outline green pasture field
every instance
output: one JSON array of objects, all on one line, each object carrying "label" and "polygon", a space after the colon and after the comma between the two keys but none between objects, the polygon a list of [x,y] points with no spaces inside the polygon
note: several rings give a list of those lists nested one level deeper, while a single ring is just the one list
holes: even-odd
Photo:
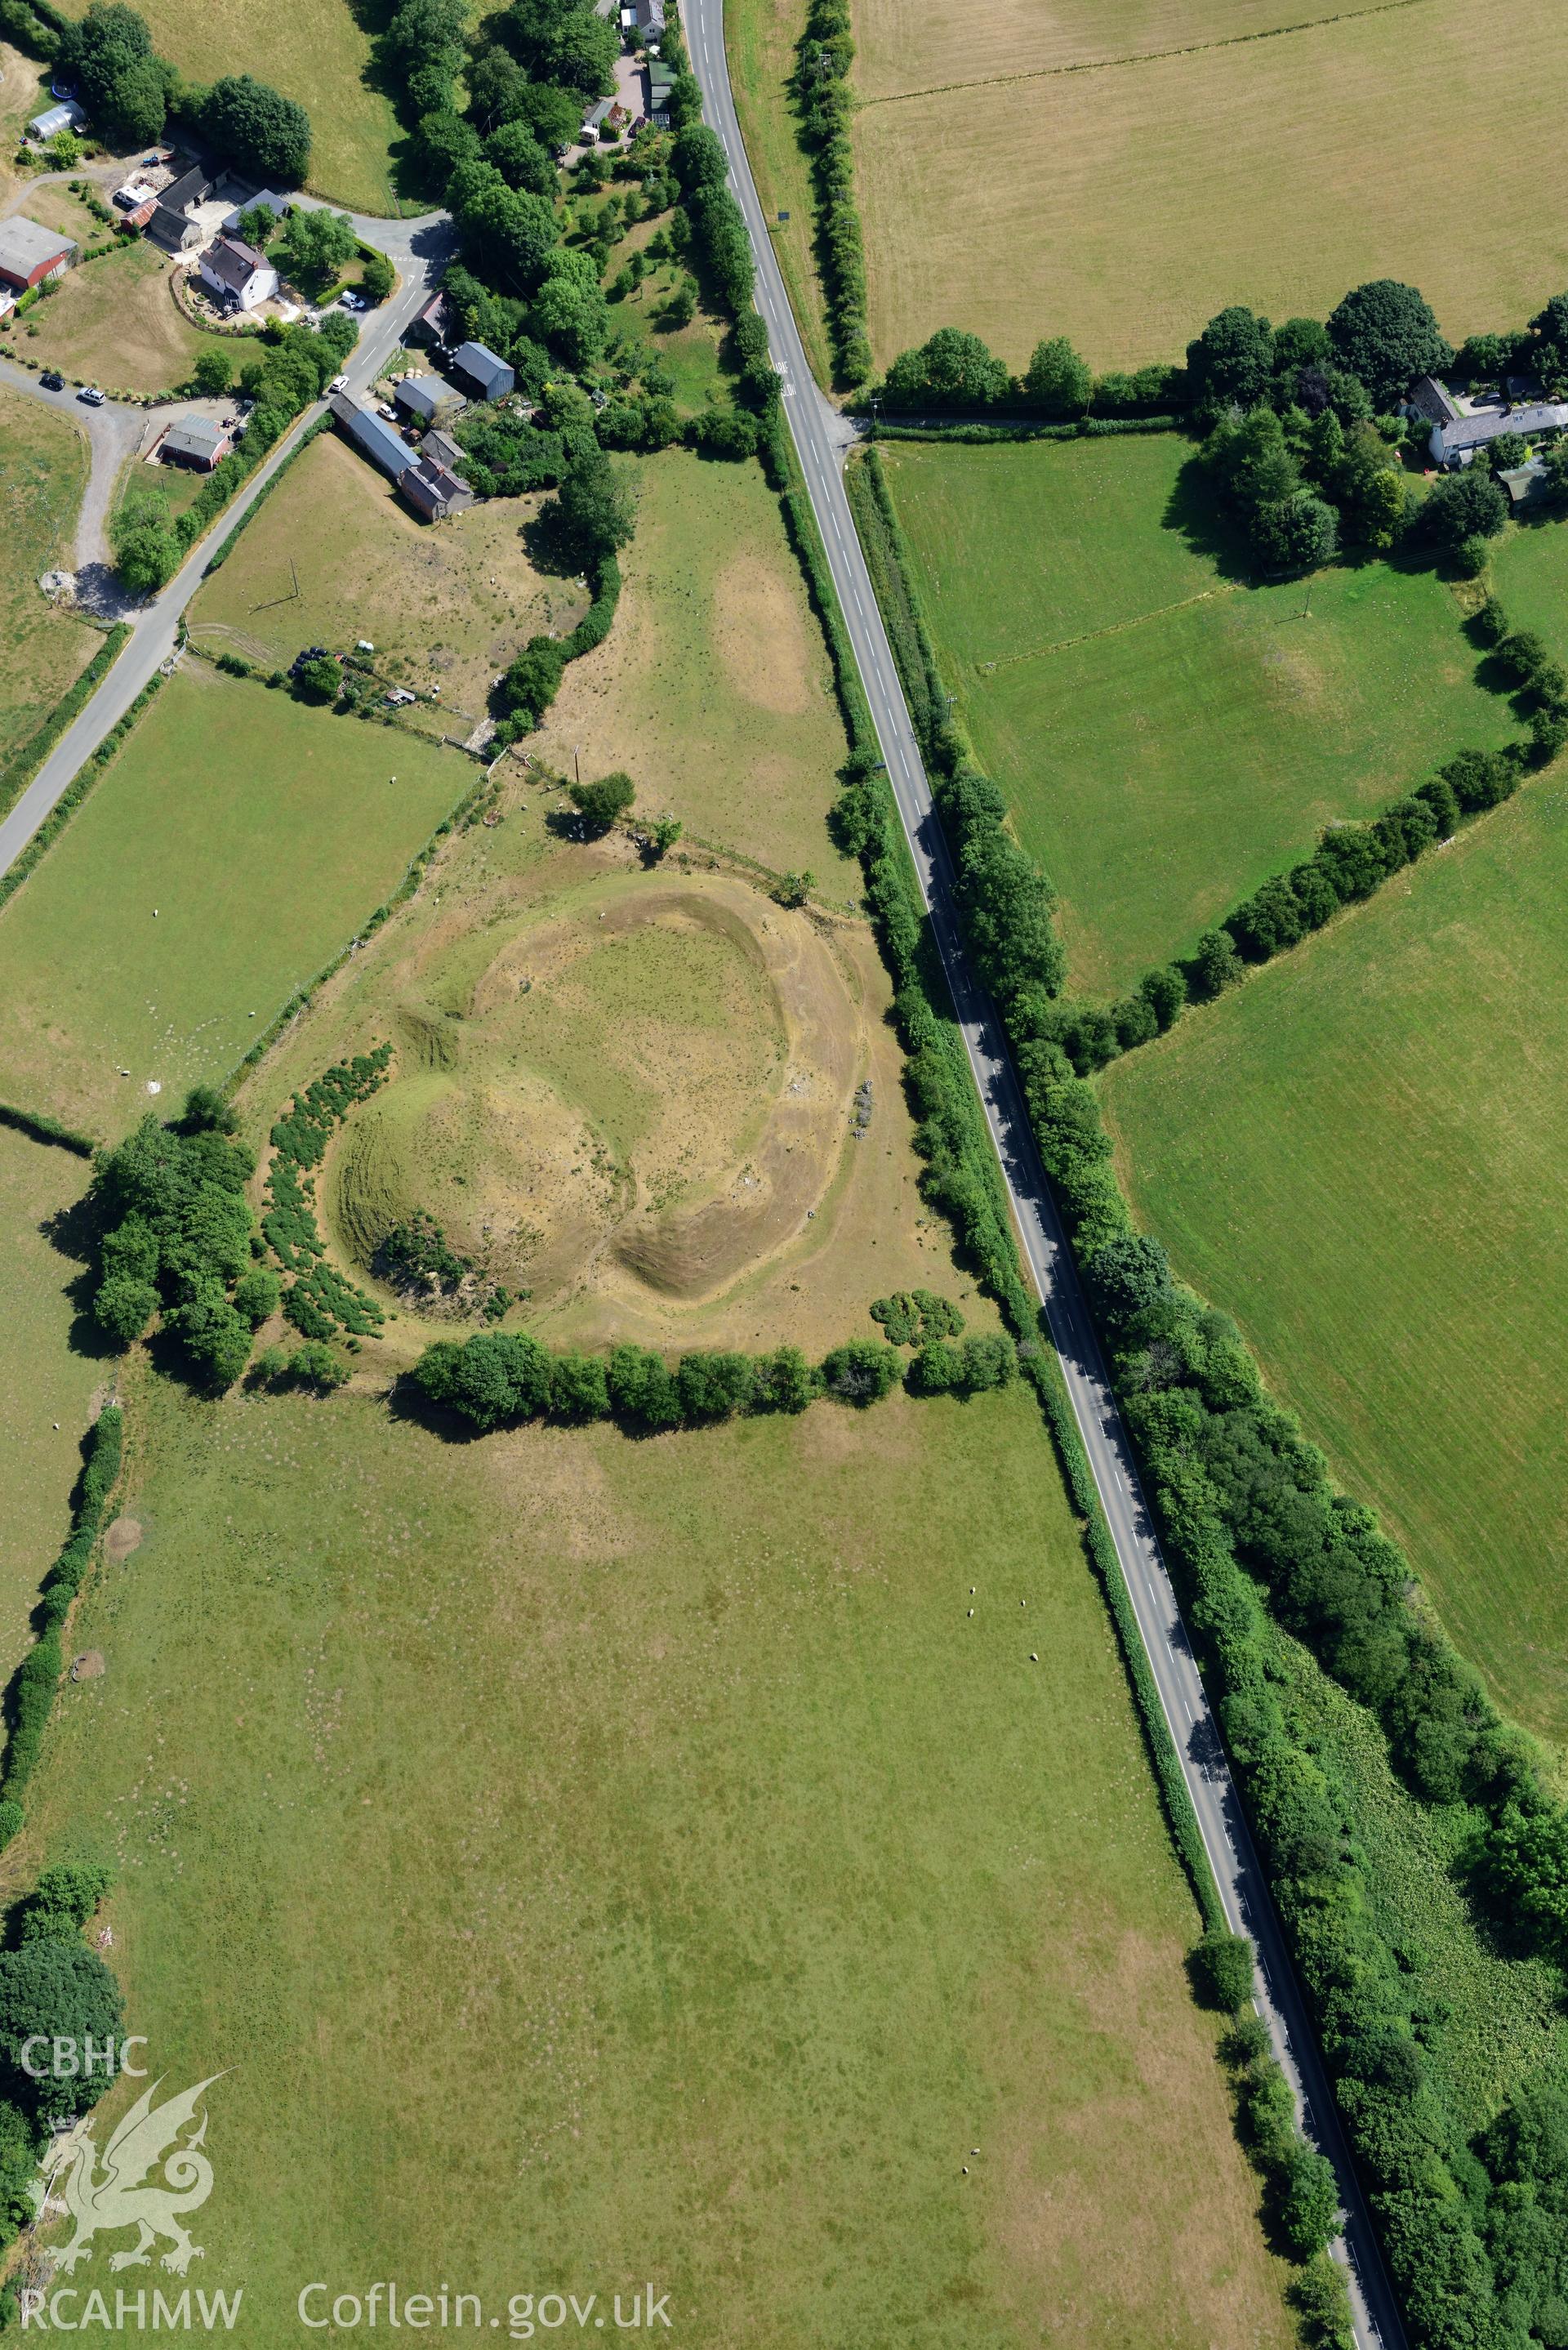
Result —
[{"label": "green pasture field", "polygon": [[1568,529],[1560,516],[1546,516],[1512,525],[1491,547],[1490,584],[1503,605],[1513,628],[1538,630],[1559,660],[1568,659]]},{"label": "green pasture field", "polygon": [[72,1292],[83,1269],[66,1220],[87,1190],[91,1170],[80,1157],[0,1127],[0,1255],[5,1263],[6,1311],[0,1317],[0,1449],[6,1462],[4,1507],[0,1507],[0,1675],[8,1678],[28,1640],[28,1622],[43,1576],[69,1531],[68,1498],[80,1464],[79,1444],[93,1415],[92,1396],[114,1373],[106,1347],[77,1315]]},{"label": "green pasture field", "polygon": [[88,450],[83,437],[68,421],[20,393],[0,388],[0,539],[6,558],[0,571],[0,637],[6,647],[0,687],[0,763],[30,736],[91,659],[102,640],[96,630],[47,603],[37,586],[40,574],[54,567],[72,568],[77,520],[88,475]]},{"label": "green pasture field", "polygon": [[[912,11],[897,0],[856,0],[855,145],[867,249],[872,340],[881,363],[945,324],[976,330],[1016,369],[1041,337],[1066,333],[1099,369],[1176,358],[1208,317],[1228,303],[1245,302],[1272,317],[1325,316],[1351,285],[1385,276],[1420,286],[1450,337],[1520,324],[1568,279],[1568,225],[1542,215],[1540,193],[1557,154],[1559,101],[1550,78],[1519,71],[1557,26],[1551,0],[1508,0],[1488,16],[1429,4],[1305,11],[1289,0],[1065,0],[1045,12],[1017,0]],[[1488,189],[1488,202],[1456,206],[1452,158],[1460,152]]]},{"label": "green pasture field", "polygon": [[206,2143],[217,2180],[200,2220],[204,2288],[243,2286],[256,2339],[283,2340],[308,2280],[481,2294],[486,2325],[514,2293],[668,2293],[673,2340],[784,2350],[898,2340],[915,2350],[1094,2343],[1120,2350],[1282,2350],[1293,2340],[1213,2055],[1215,2026],[1191,2005],[1181,1966],[1198,1920],[1169,1850],[1103,1603],[1086,1570],[1037,1409],[1019,1388],[963,1406],[905,1401],[632,1444],[612,1430],[533,1430],[452,1446],[368,1400],[234,1399],[206,1408],[139,1376],[130,1492],[141,1547],[98,1579],[72,1638],[103,1648],[106,1677],[65,1690],[7,1880],[25,1883],[44,1856],[101,1856],[121,1872],[109,1912],[130,2017],[173,2084],[213,2075]]},{"label": "green pasture field", "polygon": [[1168,1243],[1179,1271],[1241,1321],[1277,1392],[1294,1407],[1347,1491],[1373,1503],[1399,1539],[1455,1640],[1480,1665],[1502,1708],[1560,1745],[1568,1741],[1568,1438],[1561,1404],[1568,1376],[1568,1068],[1561,1009],[1568,982],[1568,792],[1553,769],[1356,910],[1106,1073],[1102,1093],[1139,1220]]},{"label": "green pasture field", "polygon": [[169,682],[42,863],[0,914],[0,994],[8,1008],[0,1044],[0,1095],[111,1137],[130,1125],[161,1087],[161,1107],[174,1108],[187,1086],[231,1070],[289,995],[329,959],[399,881],[410,856],[477,778],[469,762],[423,741],[302,707],[284,693],[224,680],[192,664]]},{"label": "green pasture field", "polygon": [[1214,545],[1210,500],[1187,479],[1192,446],[1176,435],[990,448],[884,443],[887,479],[913,554],[919,591],[960,719],[1014,807],[1021,839],[1040,858],[1058,890],[1073,988],[1098,996],[1123,990],[1150,966],[1182,951],[1270,873],[1310,852],[1325,823],[1376,813],[1459,746],[1500,744],[1519,731],[1506,702],[1476,685],[1477,659],[1450,592],[1431,572],[1376,561],[1334,567],[1303,583],[1250,588],[1226,545]]},{"label": "green pasture field", "polygon": [[606,643],[567,668],[557,701],[528,746],[566,776],[625,769],[638,785],[638,816],[670,810],[694,833],[778,868],[812,868],[832,896],[857,896],[855,869],[831,847],[825,825],[847,748],[833,693],[828,657],[774,495],[757,465],[704,463],[679,451],[638,463],[638,534],[620,557],[625,588]]},{"label": "green pasture field", "polygon": [[191,325],[176,307],[165,280],[171,265],[168,256],[145,238],[135,238],[106,256],[78,267],[58,282],[58,290],[29,311],[12,337],[14,350],[76,379],[110,390],[159,394],[189,381],[198,357],[208,348],[219,348],[233,361],[243,348],[233,338],[204,334]]},{"label": "green pasture field", "polygon": [[[674,387],[671,396],[681,414],[695,413],[711,404],[730,405],[727,380],[720,368],[720,347],[729,321],[721,310],[707,307],[700,292],[693,317],[685,328],[672,328],[656,319],[653,315],[674,287],[690,274],[685,263],[668,258],[650,264],[641,284],[612,303],[611,316],[617,331],[636,335],[669,369]],[[603,276],[608,288],[629,260],[668,225],[668,215],[637,222],[616,239]],[[577,198],[571,216],[581,227],[597,221],[606,206],[600,200]]]},{"label": "green pasture field", "polygon": [[[142,11],[158,50],[193,81],[208,83],[223,75],[249,72],[306,107],[313,126],[309,189],[347,208],[368,213],[395,216],[399,209],[389,175],[389,147],[399,133],[389,101],[373,88],[370,76],[373,26],[345,0],[293,0],[281,9],[258,6],[255,0],[213,0],[196,8],[181,0],[147,0]],[[85,0],[65,0],[70,15],[85,15]]]},{"label": "green pasture field", "polygon": [[[268,669],[286,665],[302,646],[319,642],[339,651],[364,639],[375,644],[377,671],[426,692],[440,685],[454,733],[465,733],[484,713],[491,680],[535,632],[565,633],[586,609],[587,595],[574,581],[543,578],[528,561],[521,533],[541,499],[482,501],[438,528],[424,525],[398,501],[391,484],[334,432],[314,440],[249,522],[223,564],[201,588],[189,611],[192,633],[209,651],[232,650]],[[447,723],[447,712],[431,711],[431,723]]]},{"label": "green pasture field", "polygon": [[724,12],[725,42],[734,99],[749,161],[771,237],[779,258],[809,361],[819,383],[829,384],[832,371],[825,322],[824,295],[814,248],[815,214],[810,161],[799,140],[792,98],[796,47],[805,25],[806,0],[731,0]]}]

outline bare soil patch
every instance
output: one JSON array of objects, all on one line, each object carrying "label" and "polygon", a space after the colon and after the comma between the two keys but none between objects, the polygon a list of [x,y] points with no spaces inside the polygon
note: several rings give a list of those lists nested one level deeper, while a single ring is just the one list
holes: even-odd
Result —
[{"label": "bare soil patch", "polygon": [[801,716],[815,708],[820,699],[813,671],[813,648],[798,597],[784,576],[748,556],[740,556],[725,567],[714,584],[712,633],[715,649],[738,695],[782,716]]}]

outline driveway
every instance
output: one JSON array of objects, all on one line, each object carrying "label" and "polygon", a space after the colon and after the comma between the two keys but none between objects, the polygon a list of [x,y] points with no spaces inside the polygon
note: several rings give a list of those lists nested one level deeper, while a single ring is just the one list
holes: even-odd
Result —
[{"label": "driveway", "polygon": [[99,575],[108,573],[110,562],[108,525],[116,481],[124,463],[136,453],[147,425],[147,413],[141,407],[108,400],[99,408],[82,402],[70,387],[57,393],[44,389],[37,374],[0,359],[0,382],[67,417],[88,439],[90,453],[89,475],[78,521],[72,567],[79,576],[88,575],[89,591],[83,598],[100,608],[91,588]]},{"label": "driveway", "polygon": [[[175,648],[181,614],[196,591],[215,547],[225,540],[308,429],[325,411],[324,401],[308,407],[234,497],[209,535],[198,543],[172,580],[158,596],[130,612],[135,632],[116,663],[49,754],[17,804],[0,824],[0,872],[6,868],[38,828],[85,763]],[[452,249],[452,232],[444,214],[396,224],[366,220],[367,243],[372,231],[402,230],[395,246],[389,236],[385,244],[404,281],[389,301],[361,321],[360,341],[346,364],[350,393],[361,399],[384,368]],[[44,393],[26,371],[5,369],[5,379],[37,398],[75,410],[71,397]],[[124,411],[138,433],[145,418],[140,409]],[[79,421],[96,412],[82,409]],[[118,461],[108,476],[111,487]]]}]

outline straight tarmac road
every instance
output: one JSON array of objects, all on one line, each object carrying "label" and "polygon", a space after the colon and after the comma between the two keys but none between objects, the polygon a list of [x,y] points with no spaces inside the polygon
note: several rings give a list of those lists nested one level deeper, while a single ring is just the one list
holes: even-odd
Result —
[{"label": "straight tarmac road", "polygon": [[683,14],[693,70],[702,89],[706,120],[723,145],[757,263],[756,301],[766,326],[792,432],[1031,1274],[1044,1310],[1151,1669],[1230,1924],[1255,1945],[1257,2002],[1311,2140],[1334,2162],[1345,2218],[1336,2252],[1347,2267],[1355,2334],[1362,2350],[1405,2350],[1403,2324],[1352,2165],[1306,2008],[1139,1485],[1129,1440],[1111,1392],[1075,1264],[1041,1164],[997,1011],[969,969],[956,917],[955,877],[849,507],[840,469],[857,429],[839,414],[813,380],[753,182],[732,100],[723,42],[722,0],[686,0]]}]

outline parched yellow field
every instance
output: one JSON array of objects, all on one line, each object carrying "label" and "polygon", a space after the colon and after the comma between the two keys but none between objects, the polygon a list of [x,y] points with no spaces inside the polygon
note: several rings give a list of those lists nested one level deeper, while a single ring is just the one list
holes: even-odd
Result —
[{"label": "parched yellow field", "polygon": [[568,776],[577,760],[584,777],[620,768],[635,778],[639,816],[671,810],[692,834],[777,868],[811,868],[832,897],[854,895],[856,871],[833,850],[825,824],[846,748],[824,641],[784,533],[777,500],[755,464],[705,463],[673,451],[639,464],[637,536],[620,556],[624,587],[613,629],[602,646],[568,667],[557,700],[527,747]]},{"label": "parched yellow field", "polygon": [[399,502],[390,484],[333,432],[312,442],[237,541],[233,553],[200,591],[191,609],[192,634],[210,651],[234,650],[264,667],[286,666],[301,647],[317,641],[340,650],[363,639],[375,644],[379,670],[424,691],[438,683],[457,731],[484,713],[490,680],[535,631],[560,633],[573,626],[587,604],[583,592],[568,581],[543,579],[528,561],[521,533],[541,499],[483,501],[439,527],[422,524]]},{"label": "parched yellow field", "polygon": [[881,99],[919,89],[1147,57],[1199,45],[1247,41],[1328,10],[1302,5],[1302,0],[937,0],[917,11],[904,0],[856,0],[854,17],[858,57],[856,83],[863,99]]},{"label": "parched yellow field", "polygon": [[29,313],[12,346],[36,362],[57,368],[72,379],[99,383],[109,390],[161,394],[189,380],[198,357],[208,348],[220,348],[233,360],[236,343],[200,332],[188,322],[173,303],[167,282],[170,260],[148,240],[139,238],[108,256],[70,272],[59,284],[58,291]]},{"label": "parched yellow field", "polygon": [[1111,8],[1064,4],[1038,16],[1015,0],[915,13],[891,0],[863,0],[857,9],[857,166],[867,245],[873,343],[882,362],[943,324],[971,328],[1016,367],[1043,335],[1067,333],[1100,368],[1177,356],[1207,317],[1226,303],[1247,302],[1272,317],[1326,313],[1351,284],[1386,275],[1419,286],[1451,336],[1521,321],[1568,276],[1568,224],[1548,196],[1558,154],[1563,85],[1549,0],[1504,0],[1484,16],[1447,0],[1398,0],[1288,30],[1274,28],[1305,9],[1208,0],[1116,0]]},{"label": "parched yellow field", "polygon": [[99,648],[101,639],[90,627],[46,601],[37,585],[38,575],[54,566],[72,564],[76,523],[88,472],[86,442],[71,421],[10,390],[0,390],[0,630],[5,651],[0,665],[0,762],[7,758],[25,742]]},{"label": "parched yellow field", "polygon": [[[383,19],[341,0],[295,0],[280,8],[258,5],[258,0],[204,0],[196,7],[183,0],[142,0],[141,11],[158,50],[193,81],[209,82],[225,74],[250,73],[306,107],[314,135],[309,187],[354,210],[392,215],[399,210],[389,174],[389,143],[397,132],[390,105],[369,82],[373,32]],[[71,16],[86,14],[86,0],[63,0]]]}]

